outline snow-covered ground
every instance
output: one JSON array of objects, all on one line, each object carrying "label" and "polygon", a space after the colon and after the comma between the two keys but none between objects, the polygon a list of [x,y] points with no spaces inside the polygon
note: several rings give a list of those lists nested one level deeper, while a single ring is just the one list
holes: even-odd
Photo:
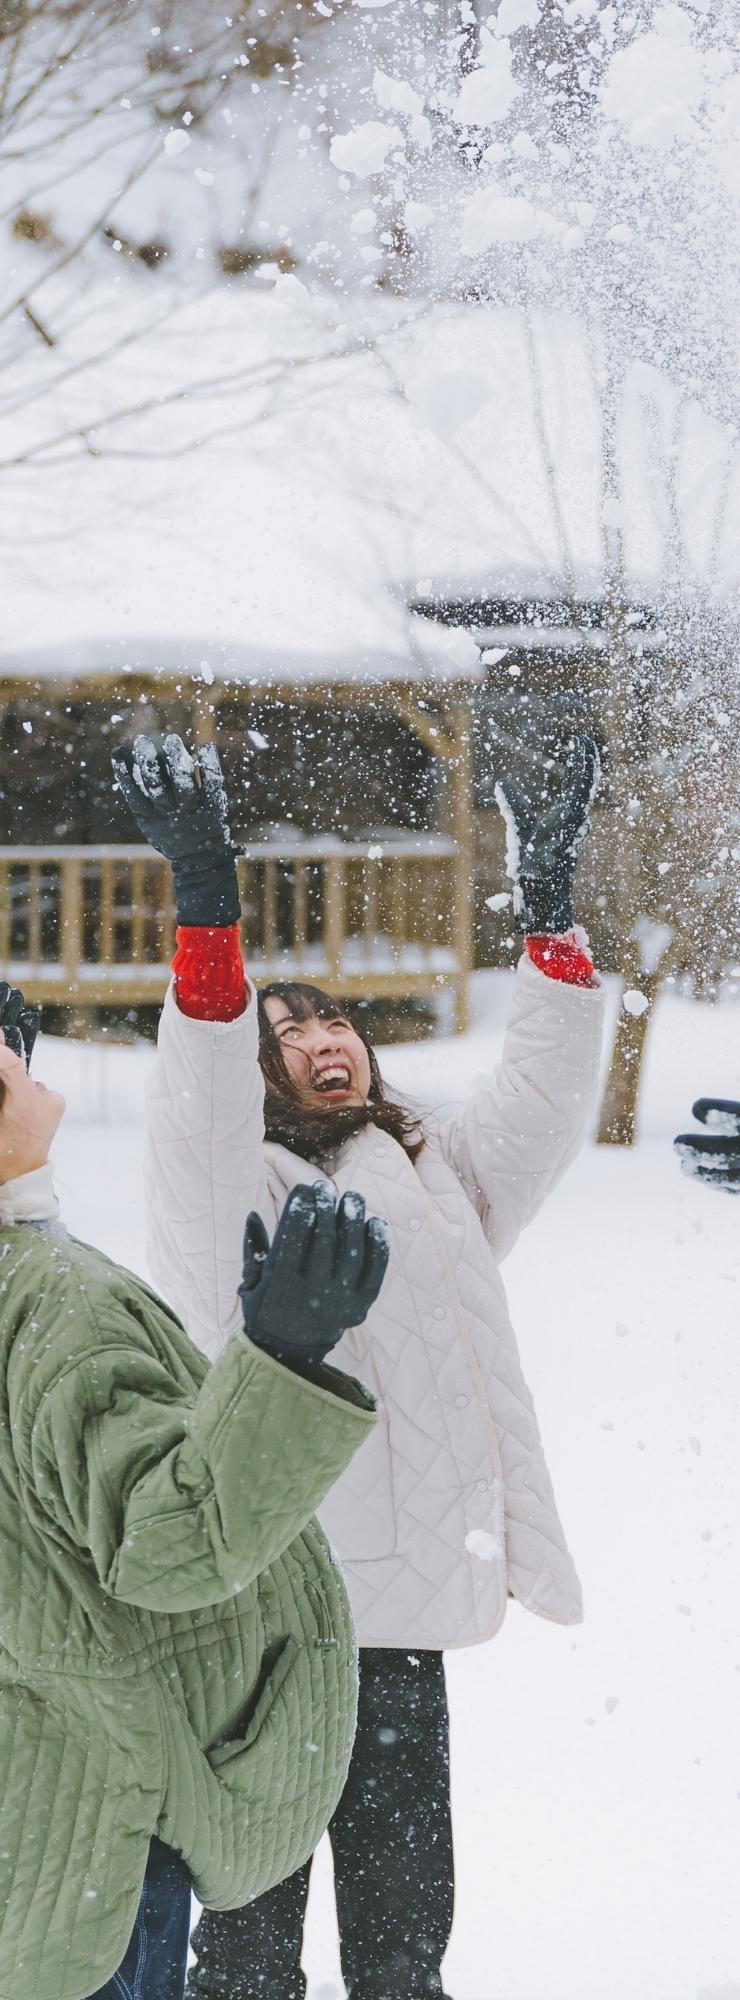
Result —
[{"label": "snow-covered ground", "polygon": [[[459,1898],[445,1981],[455,2000],[740,2000],[740,1615],[736,1529],[740,1499],[740,1204],[682,1179],[669,1144],[697,1093],[740,1093],[740,1005],[731,999],[712,1009],[669,998],[659,1008],[649,1053],[640,1144],[632,1154],[588,1148],[509,1262],[506,1278],[564,1515],[585,1585],[587,1621],[578,1631],[561,1631],[513,1610],[497,1642],[449,1657]],[[71,1111],[58,1141],[58,1180],[70,1226],[139,1269],[144,1262],[140,1171],[142,1092],[152,1053],[50,1042],[39,1047],[38,1072],[68,1090]],[[460,1095],[497,1056],[510,986],[508,974],[477,976],[473,1030],[465,1039],[385,1051],[383,1069],[394,1084],[435,1100]],[[315,1869],[307,1950],[311,2000],[338,2000],[341,1989],[326,1852]]]}]

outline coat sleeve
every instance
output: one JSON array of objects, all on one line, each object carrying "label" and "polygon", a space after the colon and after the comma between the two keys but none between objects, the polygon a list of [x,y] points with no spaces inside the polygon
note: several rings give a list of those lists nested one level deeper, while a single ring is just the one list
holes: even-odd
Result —
[{"label": "coat sleeve", "polygon": [[[357,1383],[327,1367],[309,1382],[256,1348],[242,1335],[234,1335],[199,1389],[184,1383],[143,1336],[138,1320],[113,1304],[102,1338],[91,1321],[89,1339],[76,1342],[75,1360],[48,1382],[36,1406],[26,1458],[36,1497],[57,1539],[60,1532],[91,1558],[100,1583],[113,1598],[158,1612],[185,1611],[221,1601],[243,1589],[288,1547],[345,1468],[374,1423],[375,1405]],[[24,1423],[21,1397],[15,1423]]]},{"label": "coat sleeve", "polygon": [[479,1215],[492,1250],[499,1261],[511,1250],[521,1230],[531,1221],[577,1153],[585,1135],[598,1084],[604,1017],[604,992],[600,986],[587,989],[550,979],[524,957],[518,968],[514,1000],[507,1027],[501,1062],[493,1075],[478,1086],[465,1106],[442,1125],[439,1136],[443,1154],[463,1185]]},{"label": "coat sleeve", "polygon": [[154,1282],[172,1304],[196,1344],[214,1361],[230,1335],[241,1323],[236,1290],[241,1277],[244,1226],[248,1210],[258,1208],[269,1229],[274,1224],[274,1209],[268,1194],[264,1168],[263,1082],[258,1062],[257,1007],[253,991],[247,1011],[229,1023],[192,1019],[180,1011],[171,985],[161,1015],[156,1059],[147,1089],[145,1176],[148,1264]]}]

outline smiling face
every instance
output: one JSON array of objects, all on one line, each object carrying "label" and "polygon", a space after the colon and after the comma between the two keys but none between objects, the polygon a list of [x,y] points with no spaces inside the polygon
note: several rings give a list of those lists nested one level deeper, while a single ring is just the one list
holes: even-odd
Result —
[{"label": "smiling face", "polygon": [[44,1164],[47,1160],[50,1146],[65,1109],[65,1100],[60,1093],[50,1090],[29,1076],[24,1059],[14,1053],[6,1046],[0,1029],[0,1183],[14,1179]]},{"label": "smiling face", "polygon": [[269,994],[264,1004],[285,1069],[303,1105],[314,1110],[344,1109],[365,1106],[371,1089],[371,1068],[367,1049],[361,1038],[339,1012],[331,1016],[308,1011],[303,1018],[295,1019],[283,998]]}]

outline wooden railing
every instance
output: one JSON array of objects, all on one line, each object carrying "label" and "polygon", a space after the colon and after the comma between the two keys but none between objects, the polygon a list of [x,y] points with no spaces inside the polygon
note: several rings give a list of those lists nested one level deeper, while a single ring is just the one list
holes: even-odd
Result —
[{"label": "wooden railing", "polygon": [[[436,993],[448,987],[457,993],[468,972],[465,925],[455,913],[455,845],[451,839],[425,833],[346,844],[325,837],[294,844],[251,844],[239,861],[245,954],[257,980],[296,976],[333,988],[339,995],[376,997]],[[79,1008],[157,1002],[162,995],[175,942],[170,867],[148,848],[64,846],[0,848],[0,975],[21,984],[29,999]]]}]

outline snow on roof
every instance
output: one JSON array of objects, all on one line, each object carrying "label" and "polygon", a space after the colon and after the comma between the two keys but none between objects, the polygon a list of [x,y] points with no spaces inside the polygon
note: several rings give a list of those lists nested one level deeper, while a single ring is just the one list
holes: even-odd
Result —
[{"label": "snow on roof", "polygon": [[[36,462],[5,473],[13,531],[0,537],[4,634],[0,673],[163,671],[259,682],[467,678],[478,670],[470,635],[410,620],[406,600],[480,593],[512,601],[599,601],[618,546],[628,599],[655,607],[700,589],[726,599],[740,588],[740,453],[734,436],[652,368],[628,363],[615,383],[604,354],[570,315],[539,316],[474,304],[439,307],[366,295],[363,305],[311,294],[295,278],[281,278],[270,291],[224,289],[171,313],[143,339],[126,346],[126,315],[142,310],[133,295],[98,294],[69,316],[64,341],[49,356],[32,344],[0,400],[0,463],[31,443]],[[604,473],[603,426],[606,397],[616,409],[615,474]],[[116,352],[75,372],[75,362],[106,347],[107,322]]]},{"label": "snow on roof", "polygon": [[92,677],[110,680],[123,689],[127,676],[180,676],[209,684],[258,686],[262,689],[362,684],[366,687],[395,683],[439,686],[482,679],[481,653],[473,637],[461,629],[450,630],[412,612],[401,619],[399,636],[406,639],[405,650],[381,652],[361,645],[343,652],[308,652],[291,643],[279,649],[214,640],[212,636],[162,636],[137,634],[125,639],[101,635],[79,641],[64,639],[55,645],[4,651],[0,657],[0,677],[37,679]]}]

